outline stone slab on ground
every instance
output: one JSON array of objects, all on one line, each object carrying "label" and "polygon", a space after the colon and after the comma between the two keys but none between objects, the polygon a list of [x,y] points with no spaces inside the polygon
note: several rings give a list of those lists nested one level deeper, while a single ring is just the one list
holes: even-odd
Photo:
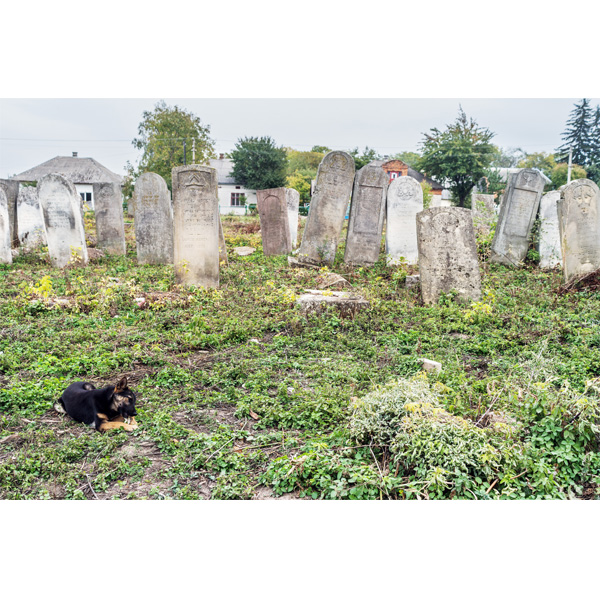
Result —
[{"label": "stone slab on ground", "polygon": [[243,247],[234,247],[233,250],[234,253],[240,256],[247,256],[254,253],[256,250],[255,248],[246,246],[241,246]]},{"label": "stone slab on ground", "polygon": [[344,316],[354,316],[358,311],[369,307],[370,303],[362,297],[348,292],[315,290],[307,289],[305,294],[298,297],[296,301],[302,311],[306,314],[312,313],[319,314],[323,312],[329,307],[334,307]]},{"label": "stone slab on ground", "polygon": [[442,364],[436,361],[428,359],[423,358],[421,359],[422,369],[426,371],[438,373],[442,371]]}]

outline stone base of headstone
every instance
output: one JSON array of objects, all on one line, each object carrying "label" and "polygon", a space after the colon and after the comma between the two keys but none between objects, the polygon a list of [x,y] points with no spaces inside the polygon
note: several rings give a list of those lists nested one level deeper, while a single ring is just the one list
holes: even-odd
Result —
[{"label": "stone base of headstone", "polygon": [[253,254],[256,250],[256,249],[252,247],[243,246],[241,247],[234,247],[233,250],[234,253],[239,256],[247,256]]},{"label": "stone base of headstone", "polygon": [[306,293],[298,297],[296,301],[302,311],[306,314],[314,313],[319,314],[325,311],[330,307],[334,307],[337,310],[344,316],[354,316],[357,312],[370,306],[369,302],[361,296],[354,295],[348,292],[336,291],[323,292],[322,290],[305,290]]}]

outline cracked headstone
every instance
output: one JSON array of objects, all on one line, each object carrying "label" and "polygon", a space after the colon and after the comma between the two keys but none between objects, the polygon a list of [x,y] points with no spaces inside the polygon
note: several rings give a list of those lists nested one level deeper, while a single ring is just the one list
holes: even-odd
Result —
[{"label": "cracked headstone", "polygon": [[8,264],[12,263],[10,219],[8,208],[8,199],[4,189],[0,187],[0,263]]}]

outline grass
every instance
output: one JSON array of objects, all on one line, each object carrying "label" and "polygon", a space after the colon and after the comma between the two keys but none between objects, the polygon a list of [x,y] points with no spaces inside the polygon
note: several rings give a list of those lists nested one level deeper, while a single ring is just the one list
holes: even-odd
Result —
[{"label": "grass", "polygon": [[[288,268],[286,257],[263,256],[257,217],[224,217],[229,264],[221,269],[221,289],[209,290],[177,287],[172,266],[137,266],[132,222],[126,218],[127,256],[95,258],[86,268],[52,269],[44,250],[16,257],[13,264],[0,267],[0,499],[57,498],[247,499],[286,495],[310,498],[596,498],[600,466],[597,456],[598,402],[596,378],[600,376],[600,295],[587,287],[561,292],[560,273],[540,271],[533,262],[517,270],[486,262],[487,240],[480,240],[484,300],[469,306],[456,304],[450,293],[433,306],[423,306],[418,289],[404,287],[405,268],[386,266],[383,260],[369,269],[343,265],[341,243],[334,267],[371,305],[351,318],[334,312],[303,316],[293,299],[305,289],[316,287],[320,271]],[[115,431],[102,435],[53,411],[52,404],[71,381],[86,380],[100,386],[113,383],[126,374],[138,397],[138,429],[131,434]],[[419,358],[429,358],[443,363],[441,374],[422,374]],[[231,249],[240,245],[258,248],[253,255],[238,257]],[[87,238],[93,247],[93,215],[86,215]]]}]

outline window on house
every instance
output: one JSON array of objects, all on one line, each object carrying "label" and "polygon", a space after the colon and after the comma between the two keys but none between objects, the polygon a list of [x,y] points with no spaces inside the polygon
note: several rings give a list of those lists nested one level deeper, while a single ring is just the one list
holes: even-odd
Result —
[{"label": "window on house", "polygon": [[246,198],[244,193],[231,193],[231,206],[243,206],[245,203]]},{"label": "window on house", "polygon": [[83,201],[86,202],[91,203],[92,199],[92,194],[89,192],[80,192],[80,195]]},{"label": "window on house", "polygon": [[398,177],[398,173],[394,172],[391,172],[390,175],[390,179],[394,179]]}]

